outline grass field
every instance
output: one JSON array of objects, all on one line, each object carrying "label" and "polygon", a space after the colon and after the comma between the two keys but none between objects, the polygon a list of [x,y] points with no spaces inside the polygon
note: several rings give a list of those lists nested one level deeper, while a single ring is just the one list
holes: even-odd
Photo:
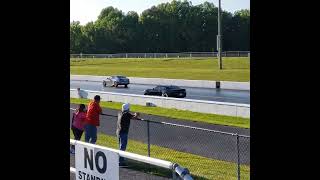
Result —
[{"label": "grass field", "polygon": [[[151,157],[152,157],[177,163],[180,165],[189,169],[194,179],[204,179],[227,180],[237,180],[237,164],[208,158],[188,153],[181,152],[159,146],[151,145]],[[118,149],[118,144],[117,140],[115,136],[111,136],[99,133],[98,138],[97,144],[103,146]],[[129,139],[128,144],[127,151],[143,155],[147,155],[147,145],[138,141],[134,141]],[[241,173],[241,179],[249,179],[250,170],[250,166],[241,165],[240,169]],[[74,137],[70,129],[70,138],[73,139]]]},{"label": "grass field", "polygon": [[[193,121],[215,124],[233,126],[237,127],[246,128],[250,128],[250,119],[248,118],[235,117],[219,115],[211,114],[200,113],[188,111],[174,109],[170,109],[158,107],[149,107],[137,105],[131,105],[131,110],[135,112],[140,112],[142,113],[155,115],[167,117],[171,118],[188,120]],[[122,103],[110,102],[101,102],[101,107],[103,107],[113,109],[120,110],[121,108]],[[82,99],[70,98],[70,103],[78,104],[82,103],[86,105],[87,105],[90,100],[86,99]]]},{"label": "grass field", "polygon": [[99,75],[103,76],[114,75],[122,75],[135,77],[139,77],[179,79],[204,80],[238,81],[243,82],[250,81],[250,61],[248,57],[237,57],[235,58],[227,57],[223,59],[223,70],[219,70],[217,58],[182,58],[158,59],[146,58],[141,59],[137,58],[123,59],[114,58],[106,59],[71,59],[70,64],[70,70],[72,75]]}]

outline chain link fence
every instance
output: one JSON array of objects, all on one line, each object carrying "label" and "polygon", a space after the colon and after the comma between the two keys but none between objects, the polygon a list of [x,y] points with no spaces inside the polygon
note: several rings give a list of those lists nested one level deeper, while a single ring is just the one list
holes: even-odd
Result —
[{"label": "chain link fence", "polygon": [[[217,57],[218,52],[182,52],[180,53],[128,53],[108,54],[70,54],[70,58],[200,58],[213,57]],[[222,57],[250,57],[250,51],[224,51],[226,52],[222,52]]]},{"label": "chain link fence", "polygon": [[151,121],[147,120],[146,122],[149,126],[146,131],[150,132],[148,136],[148,144],[151,144],[149,149],[151,157],[155,157],[179,163],[188,168],[195,179],[249,179],[250,157],[249,145],[250,143],[250,137],[241,135],[216,131],[213,130],[175,124]]},{"label": "chain link fence", "polygon": [[[177,163],[189,169],[190,173],[194,179],[230,179],[245,180],[250,179],[250,136],[242,135],[195,127],[158,121],[141,119],[143,120],[131,120],[127,151],[168,161]],[[115,134],[116,130],[116,126],[117,116],[111,115],[106,115],[109,121],[101,121],[98,131],[109,137],[105,141],[107,146],[113,148],[118,148],[118,141]],[[152,169],[145,164],[145,169],[148,169],[155,174],[164,174],[166,178],[170,177],[170,173]]]}]

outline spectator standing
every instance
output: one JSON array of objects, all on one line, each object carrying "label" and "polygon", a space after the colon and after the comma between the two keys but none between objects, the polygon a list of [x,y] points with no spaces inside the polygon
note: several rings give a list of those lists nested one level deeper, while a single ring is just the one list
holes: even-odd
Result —
[{"label": "spectator standing", "polygon": [[100,99],[101,99],[99,95],[97,95],[93,98],[95,99],[89,103],[86,117],[85,134],[85,142],[95,144],[97,140],[97,128],[100,124],[100,122],[99,115],[102,114],[102,110],[100,106]]},{"label": "spectator standing", "polygon": [[[130,111],[130,104],[128,103],[122,105],[122,109],[119,113],[118,111],[118,117],[116,134],[118,138],[119,142],[119,149],[123,151],[125,151],[127,146],[128,138],[128,134],[130,126],[130,120],[133,119],[138,119],[139,114],[137,113],[131,114]],[[122,166],[124,165],[124,158],[122,157],[120,157],[119,161],[119,165]]]},{"label": "spectator standing", "polygon": [[[86,118],[85,104],[80,104],[78,108],[75,113],[73,113],[72,123],[72,127],[71,127],[74,137],[75,140],[80,140],[82,136],[84,130],[84,126]],[[71,153],[74,154],[74,145],[72,145],[71,149]]]}]

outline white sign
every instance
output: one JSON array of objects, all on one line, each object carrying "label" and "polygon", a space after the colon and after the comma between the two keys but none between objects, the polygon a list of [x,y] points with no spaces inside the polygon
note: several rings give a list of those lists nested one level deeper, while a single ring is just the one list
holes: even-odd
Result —
[{"label": "white sign", "polygon": [[75,160],[76,176],[76,180],[119,180],[119,157],[118,153],[104,149],[96,148],[91,147],[80,144],[75,144]]}]

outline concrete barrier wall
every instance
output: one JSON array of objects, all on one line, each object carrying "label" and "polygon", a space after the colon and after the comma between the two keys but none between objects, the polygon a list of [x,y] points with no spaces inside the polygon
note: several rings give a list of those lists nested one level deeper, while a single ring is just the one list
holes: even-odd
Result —
[{"label": "concrete barrier wall", "polygon": [[[103,101],[110,101],[115,102],[128,103],[145,106],[148,102],[153,104],[156,106],[166,108],[173,108],[183,110],[187,110],[195,112],[214,114],[225,115],[230,116],[250,118],[250,105],[245,104],[229,103],[211,101],[207,101],[186,99],[182,99],[166,97],[149,96],[139,95],[126,94],[106,92],[97,91],[81,90],[81,94],[84,98],[91,99],[96,95],[100,95]],[[70,97],[75,98],[79,98],[79,92],[75,89],[70,89]]]},{"label": "concrete barrier wall", "polygon": [[232,82],[226,81],[222,81],[220,82],[221,88],[222,89],[226,89],[241,90],[246,90],[250,91],[250,82]]},{"label": "concrete barrier wall", "polygon": [[73,80],[89,81],[92,81],[101,82],[106,79],[106,76],[99,76],[83,75],[70,75],[70,79]]},{"label": "concrete barrier wall", "polygon": [[[130,83],[137,84],[141,84],[162,85],[174,85],[188,87],[210,88],[216,88],[216,81],[200,80],[191,80],[173,79],[153,78],[127,77],[130,79]],[[220,88],[223,89],[245,90],[250,90],[250,83],[248,82],[238,82],[220,81]],[[71,75],[71,79],[74,80],[85,80],[98,82],[102,82],[102,80],[106,79],[106,76],[99,76],[79,75]]]}]

